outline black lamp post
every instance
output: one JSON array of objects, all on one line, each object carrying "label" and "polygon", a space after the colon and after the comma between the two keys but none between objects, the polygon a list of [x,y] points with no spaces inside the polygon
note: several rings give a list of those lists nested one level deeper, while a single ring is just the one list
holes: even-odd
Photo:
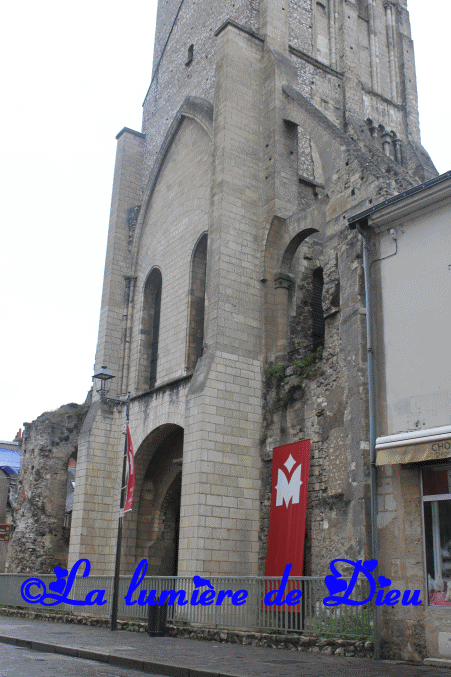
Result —
[{"label": "black lamp post", "polygon": [[[129,421],[130,391],[125,400],[108,398],[108,402],[126,404],[126,419],[124,449],[120,499],[120,510],[119,514],[117,538],[113,592],[110,629],[113,631],[117,630],[118,604],[120,573],[121,548],[122,540],[122,528],[124,509],[126,497],[126,488],[125,484],[127,457],[127,429]],[[103,365],[100,370],[96,371],[92,378],[94,380],[100,380],[100,387],[97,391],[101,400],[106,398],[109,390],[106,386],[107,382],[116,376]]]}]

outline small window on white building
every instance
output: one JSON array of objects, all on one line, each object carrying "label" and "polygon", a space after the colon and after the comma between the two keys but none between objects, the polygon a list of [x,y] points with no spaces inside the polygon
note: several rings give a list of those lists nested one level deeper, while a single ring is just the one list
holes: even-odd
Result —
[{"label": "small window on white building", "polygon": [[451,606],[451,466],[423,469],[422,476],[424,527],[426,566],[429,604],[435,606]]}]

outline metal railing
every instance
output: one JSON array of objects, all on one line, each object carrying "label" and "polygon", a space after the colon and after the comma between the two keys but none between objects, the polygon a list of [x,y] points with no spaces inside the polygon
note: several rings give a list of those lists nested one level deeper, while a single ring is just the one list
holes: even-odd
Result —
[{"label": "metal railing", "polygon": [[[133,593],[131,605],[126,605],[124,598],[130,586],[132,576],[120,576],[118,617],[123,620],[146,621],[148,614],[148,600],[151,604],[165,591],[173,594],[168,603],[167,622],[186,625],[254,631],[276,631],[347,637],[371,637],[373,632],[373,603],[357,606],[341,605],[337,607],[325,607],[322,600],[329,594],[323,579],[318,577],[294,577],[289,579],[285,594],[291,590],[299,590],[303,593],[300,601],[293,606],[264,603],[265,595],[278,589],[282,579],[275,577],[213,577],[209,579],[216,592],[215,596],[206,597],[203,601],[210,602],[207,606],[197,603],[200,595],[209,588],[195,588],[191,577],[145,577]],[[113,576],[101,576],[77,577],[68,597],[78,600],[85,600],[88,593],[95,590],[104,590],[107,603],[101,606],[95,605],[77,606],[64,603],[51,607],[36,603],[26,603],[21,595],[21,586],[28,578],[39,578],[45,585],[49,594],[49,583],[56,578],[52,575],[0,574],[0,604],[16,607],[26,607],[41,611],[55,610],[78,614],[87,614],[108,617],[111,613]],[[356,600],[362,600],[367,598],[367,582],[359,579],[351,597]],[[240,601],[239,595],[232,600],[232,594],[245,590],[248,594],[244,604],[236,605],[232,601]],[[222,602],[217,605],[218,591],[225,591]],[[44,592],[35,585],[33,595]]]}]

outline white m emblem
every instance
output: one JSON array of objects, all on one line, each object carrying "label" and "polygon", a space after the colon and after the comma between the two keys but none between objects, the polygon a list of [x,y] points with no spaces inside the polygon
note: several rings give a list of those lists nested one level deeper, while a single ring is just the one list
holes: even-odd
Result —
[{"label": "white m emblem", "polygon": [[[290,480],[288,481],[287,477],[280,467],[278,471],[278,478],[276,487],[276,506],[281,506],[284,500],[287,508],[291,499],[293,504],[299,503],[300,493],[300,488],[302,484],[301,477],[301,469],[302,465],[300,464],[295,470]],[[284,465],[290,470],[294,464],[294,461],[291,456]],[[290,458],[291,460],[291,468],[290,465]]]}]

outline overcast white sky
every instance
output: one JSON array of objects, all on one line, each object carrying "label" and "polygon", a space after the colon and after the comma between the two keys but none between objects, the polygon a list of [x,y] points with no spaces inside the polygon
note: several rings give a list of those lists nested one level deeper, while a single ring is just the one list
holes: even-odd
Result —
[{"label": "overcast white sky", "polygon": [[[115,135],[125,126],[141,130],[142,103],[150,81],[157,0],[129,0],[125,3],[109,0],[80,0],[72,4],[54,0],[25,1],[3,5],[0,47],[3,101],[0,111],[1,127],[4,139],[1,157],[1,333],[0,440],[12,439],[23,423],[68,402],[83,402],[91,385],[96,344],[116,144]],[[451,8],[447,0],[435,0],[433,13],[422,0],[408,0],[415,45],[423,143],[441,173],[451,169],[451,142],[449,132],[450,81],[448,51]]]}]

